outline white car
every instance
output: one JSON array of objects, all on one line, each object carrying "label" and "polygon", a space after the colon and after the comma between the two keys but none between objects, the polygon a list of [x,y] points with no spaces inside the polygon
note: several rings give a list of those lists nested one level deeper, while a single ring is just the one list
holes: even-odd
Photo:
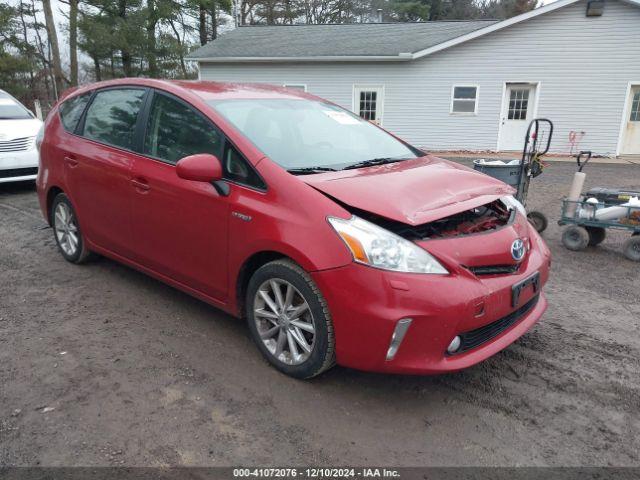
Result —
[{"label": "white car", "polygon": [[39,162],[39,155],[36,145],[36,137],[42,125],[42,121],[38,119],[25,107],[13,97],[0,89],[0,183],[31,180],[35,179],[37,175]]}]

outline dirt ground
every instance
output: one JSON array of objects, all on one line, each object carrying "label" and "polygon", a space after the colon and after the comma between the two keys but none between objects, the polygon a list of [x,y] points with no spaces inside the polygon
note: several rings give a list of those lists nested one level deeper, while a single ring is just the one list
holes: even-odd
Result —
[{"label": "dirt ground", "polygon": [[[369,374],[338,367],[308,383],[287,378],[268,366],[252,345],[245,325],[205,304],[113,261],[102,259],[81,267],[68,264],[56,251],[52,232],[43,222],[32,185],[0,186],[0,465],[96,465],[163,466],[186,465],[381,465],[404,466],[467,465],[638,466],[640,448],[640,266],[625,259],[620,252],[625,235],[612,233],[602,246],[578,253],[566,251],[560,243],[560,228],[554,223],[575,167],[555,162],[533,186],[529,206],[547,212],[552,222],[545,236],[554,255],[552,276],[547,288],[550,306],[540,323],[511,347],[485,362],[460,373],[436,377],[418,377]],[[640,166],[592,164],[588,168],[588,184],[640,188]]]}]

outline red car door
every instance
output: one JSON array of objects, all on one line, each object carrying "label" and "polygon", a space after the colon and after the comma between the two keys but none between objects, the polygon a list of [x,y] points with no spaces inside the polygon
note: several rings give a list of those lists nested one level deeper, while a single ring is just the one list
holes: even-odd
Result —
[{"label": "red car door", "polygon": [[69,195],[77,211],[81,226],[90,241],[117,254],[127,257],[131,256],[131,215],[130,204],[132,195],[130,183],[134,155],[131,151],[136,148],[135,132],[139,114],[148,90],[143,88],[124,87],[106,89],[97,92],[88,107],[79,130],[81,137],[68,135],[63,150],[66,183]]},{"label": "red car door", "polygon": [[180,179],[177,175],[175,164],[183,157],[198,153],[210,153],[220,157],[223,146],[223,136],[208,119],[184,102],[174,97],[160,93],[155,93],[151,102],[143,142],[143,156],[137,156],[133,165],[130,189],[133,193],[132,204],[132,226],[136,261],[160,274],[168,277],[217,300],[226,301],[227,289],[227,244],[228,198],[219,194],[211,184]]}]

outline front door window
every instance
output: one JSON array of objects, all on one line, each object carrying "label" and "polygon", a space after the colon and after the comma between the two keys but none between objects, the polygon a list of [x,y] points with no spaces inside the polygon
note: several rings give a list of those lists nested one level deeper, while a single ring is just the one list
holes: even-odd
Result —
[{"label": "front door window", "polygon": [[154,97],[147,124],[143,152],[148,155],[175,165],[180,159],[190,155],[202,153],[208,153],[221,157],[222,151],[222,137],[216,128],[202,116],[186,105],[165,95],[157,93]]}]

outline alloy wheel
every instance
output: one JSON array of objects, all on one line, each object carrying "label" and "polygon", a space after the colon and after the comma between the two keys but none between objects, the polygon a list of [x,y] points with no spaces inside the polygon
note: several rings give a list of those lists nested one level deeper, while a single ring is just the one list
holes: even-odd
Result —
[{"label": "alloy wheel", "polygon": [[299,365],[306,361],[313,351],[315,338],[315,323],[308,303],[295,286],[285,280],[272,278],[262,283],[254,298],[254,319],[260,338],[271,355],[281,362],[288,365]]},{"label": "alloy wheel", "polygon": [[61,202],[56,206],[54,213],[55,218],[54,223],[55,233],[60,247],[66,255],[71,257],[75,255],[79,246],[79,233],[75,218],[75,217],[68,204]]}]

